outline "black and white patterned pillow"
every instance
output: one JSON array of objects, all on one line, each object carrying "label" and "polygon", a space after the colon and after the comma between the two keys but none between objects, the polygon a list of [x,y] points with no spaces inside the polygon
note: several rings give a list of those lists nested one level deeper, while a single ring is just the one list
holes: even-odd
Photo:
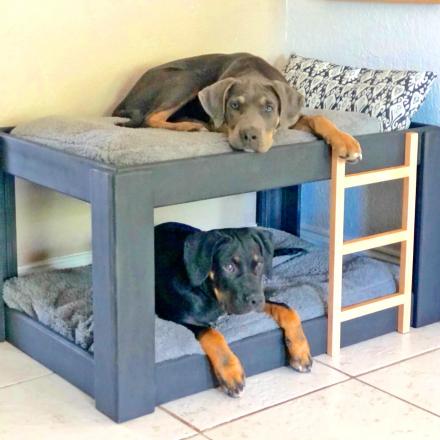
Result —
[{"label": "black and white patterned pillow", "polygon": [[437,75],[432,72],[418,71],[376,70],[338,65],[315,59],[303,57],[293,54],[286,65],[284,74],[289,84],[297,89],[305,98],[306,107],[318,109],[331,109],[345,111],[363,112],[379,119],[382,124],[383,131],[399,130],[408,128],[412,117],[420,107]]}]

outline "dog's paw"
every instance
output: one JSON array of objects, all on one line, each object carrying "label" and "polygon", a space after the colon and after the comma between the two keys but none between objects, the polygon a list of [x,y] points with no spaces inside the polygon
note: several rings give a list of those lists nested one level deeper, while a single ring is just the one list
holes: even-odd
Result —
[{"label": "dog's paw", "polygon": [[313,360],[310,354],[307,355],[299,358],[295,357],[296,358],[292,357],[289,359],[289,365],[295,370],[302,373],[306,373],[311,371]]},{"label": "dog's paw", "polygon": [[220,368],[215,371],[216,376],[222,389],[231,397],[239,397],[243,392],[245,385],[245,374],[242,366],[237,357],[232,357],[226,360],[225,359],[225,364]]},{"label": "dog's paw", "polygon": [[312,367],[313,361],[312,357],[310,353],[310,349],[307,341],[305,338],[301,340],[297,340],[293,345],[290,341],[286,340],[286,344],[288,349],[289,357],[289,363],[292,368],[301,373],[310,372]]},{"label": "dog's paw", "polygon": [[362,152],[361,147],[358,141],[353,137],[347,133],[339,132],[338,134],[332,137],[330,142],[332,149],[336,150],[339,157],[344,159],[350,162],[355,163],[362,160]]}]

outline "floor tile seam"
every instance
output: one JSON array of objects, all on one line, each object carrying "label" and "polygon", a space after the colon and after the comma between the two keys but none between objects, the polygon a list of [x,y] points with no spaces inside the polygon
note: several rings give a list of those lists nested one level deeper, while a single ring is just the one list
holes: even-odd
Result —
[{"label": "floor tile seam", "polygon": [[317,362],[336,371],[352,378],[357,378],[368,374],[374,372],[405,362],[427,354],[430,354],[436,351],[440,351],[440,347],[438,347],[407,357],[400,360],[385,364],[385,365],[357,374],[353,374],[343,370],[342,369],[327,363],[321,360],[315,359],[314,358],[314,362]]},{"label": "floor tile seam", "polygon": [[191,437],[195,437],[198,434],[202,434],[202,430],[201,430],[177,414],[161,405],[157,407],[160,409],[170,416],[174,418],[180,422],[184,424],[190,428],[195,431],[195,435]]},{"label": "floor tile seam", "polygon": [[320,360],[314,359],[314,362],[316,362],[326,367],[328,367],[339,373],[341,373],[350,378],[354,378],[357,377],[353,375],[340,369],[339,368],[332,365],[326,363]]},{"label": "floor tile seam", "polygon": [[53,375],[57,375],[56,374],[52,372],[48,372],[39,376],[37,376],[27,379],[21,380],[17,382],[5,385],[0,385],[0,390],[1,390],[13,387],[14,386],[20,385],[25,383],[30,382],[46,377]]},{"label": "floor tile seam", "polygon": [[405,358],[377,368],[352,376],[352,377],[357,378],[364,376],[368,374],[372,373],[391,367],[417,358],[425,355],[433,353],[437,351],[440,351],[440,348],[436,348]]},{"label": "floor tile seam", "polygon": [[248,413],[244,414],[243,415],[218,424],[210,427],[204,428],[201,432],[205,433],[223,426],[237,421],[242,419],[274,408],[291,402],[310,395],[323,390],[342,384],[351,380],[351,377],[347,377],[344,379],[333,383],[313,390],[303,394],[301,394],[292,398],[281,401]]},{"label": "floor tile seam", "polygon": [[438,418],[440,418],[440,413],[436,413],[430,410],[410,401],[381,388],[370,383],[366,382],[361,379],[357,377],[356,376],[355,380],[359,382],[385,394],[398,400],[410,405],[414,407]]}]

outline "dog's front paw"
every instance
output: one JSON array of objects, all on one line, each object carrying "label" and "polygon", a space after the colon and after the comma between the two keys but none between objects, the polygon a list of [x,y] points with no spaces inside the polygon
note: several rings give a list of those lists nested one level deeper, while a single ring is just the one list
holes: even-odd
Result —
[{"label": "dog's front paw", "polygon": [[358,141],[353,137],[347,133],[343,132],[339,132],[331,138],[330,143],[332,149],[336,150],[339,157],[344,159],[350,162],[356,163],[362,159],[362,152],[361,147]]},{"label": "dog's front paw", "polygon": [[310,372],[312,367],[313,361],[310,351],[309,345],[306,338],[305,337],[301,338],[297,338],[294,343],[286,338],[286,344],[288,349],[289,357],[289,363],[292,368],[301,373]]},{"label": "dog's front paw", "polygon": [[245,374],[242,366],[239,360],[236,356],[230,356],[224,360],[222,367],[219,366],[214,370],[219,383],[222,388],[229,396],[234,397],[240,397],[244,389],[245,385]]}]

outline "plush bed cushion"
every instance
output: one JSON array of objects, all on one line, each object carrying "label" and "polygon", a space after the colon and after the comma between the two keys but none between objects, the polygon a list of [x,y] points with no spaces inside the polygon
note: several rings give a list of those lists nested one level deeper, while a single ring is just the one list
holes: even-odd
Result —
[{"label": "plush bed cushion", "polygon": [[[122,128],[113,124],[124,119],[106,117],[89,119],[83,118],[53,117],[39,119],[18,125],[11,133],[15,136],[53,147],[83,157],[118,166],[129,166],[178,159],[219,154],[233,153],[224,134],[219,133],[205,132],[176,132],[162,129],[144,128]],[[368,134],[381,131],[381,126],[378,120],[365,114],[348,112],[315,110],[305,110],[305,113],[324,114],[328,117],[341,129],[355,135]],[[275,138],[275,145],[282,145],[314,141],[315,137],[311,134],[296,130],[287,130],[278,132]]]},{"label": "plush bed cushion", "polygon": [[[80,346],[86,350],[93,351],[93,326],[91,266],[86,267],[38,273],[9,279],[4,283],[4,300],[9,307],[23,312]],[[285,303],[296,309],[304,321],[325,315],[327,299],[328,273],[328,256],[327,251],[290,234],[272,229],[276,248],[300,247],[306,250],[301,256],[287,256],[274,258],[272,279],[266,281],[266,289],[270,292],[272,299]],[[343,305],[348,305],[396,291],[396,266],[363,256],[351,255],[344,258]],[[201,350],[192,333],[184,327],[175,323],[156,318],[156,363],[190,354],[200,354]],[[277,328],[274,321],[262,313],[249,313],[245,315],[222,317],[218,323],[218,329],[223,332],[227,340],[231,342]]]}]

